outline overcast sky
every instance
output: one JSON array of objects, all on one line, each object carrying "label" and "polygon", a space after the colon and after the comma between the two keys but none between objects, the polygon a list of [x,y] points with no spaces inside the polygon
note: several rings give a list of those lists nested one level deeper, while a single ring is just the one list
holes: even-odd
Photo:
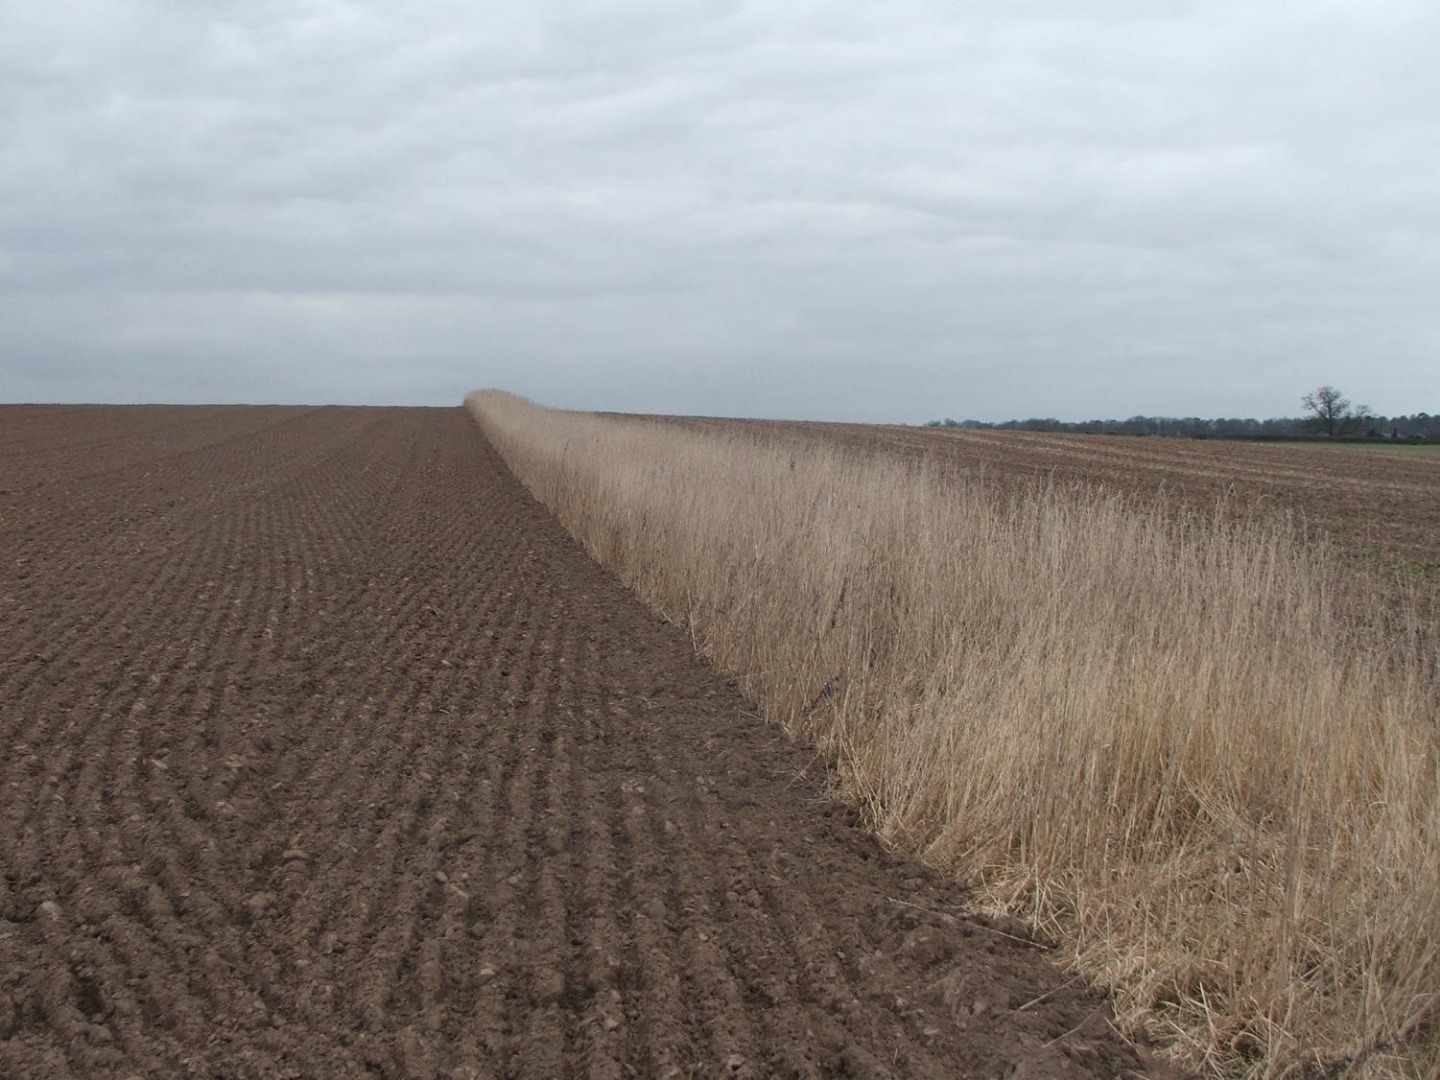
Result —
[{"label": "overcast sky", "polygon": [[1300,394],[1326,381],[1382,413],[1440,410],[1440,6],[1432,0],[1317,0],[1184,3],[1161,0],[834,0],[539,0],[513,5],[267,0],[0,0],[0,401],[457,403],[468,389],[497,385],[555,405],[622,410],[914,422],[942,416],[1298,415]]}]

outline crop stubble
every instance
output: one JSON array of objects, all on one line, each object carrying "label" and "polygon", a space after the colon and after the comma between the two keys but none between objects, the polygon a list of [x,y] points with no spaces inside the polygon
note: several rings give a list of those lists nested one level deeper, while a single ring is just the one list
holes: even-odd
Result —
[{"label": "crop stubble", "polygon": [[0,1076],[383,1076],[996,1075],[1018,1062],[1026,1075],[1116,1075],[1139,1064],[1096,995],[1065,978],[1009,925],[954,916],[964,899],[931,872],[887,853],[824,795],[820,765],[749,713],[738,694],[588,558],[510,476],[462,410],[111,408],[3,408],[0,423]]}]

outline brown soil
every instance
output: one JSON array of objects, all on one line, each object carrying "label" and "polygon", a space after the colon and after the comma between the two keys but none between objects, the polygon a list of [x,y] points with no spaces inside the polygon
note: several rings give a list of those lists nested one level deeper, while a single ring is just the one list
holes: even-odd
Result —
[{"label": "brown soil", "polygon": [[883,850],[826,791],[822,766],[755,718],[734,688],[696,660],[683,633],[657,620],[591,561],[509,475],[462,410],[0,407],[0,1077],[974,1076],[1116,1076],[1142,1066],[1094,992],[1071,982],[1018,927],[964,916],[964,896],[941,877]]}]

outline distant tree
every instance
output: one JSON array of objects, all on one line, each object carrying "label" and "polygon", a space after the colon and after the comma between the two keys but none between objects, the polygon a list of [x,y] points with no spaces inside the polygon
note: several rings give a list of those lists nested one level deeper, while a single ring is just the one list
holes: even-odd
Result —
[{"label": "distant tree", "polygon": [[1352,405],[1337,389],[1325,385],[1302,398],[1308,413],[1304,416],[1259,419],[1178,417],[1134,415],[1126,419],[1063,421],[1053,418],[1036,418],[998,422],[946,419],[929,421],[929,426],[992,430],[1147,435],[1170,438],[1248,438],[1279,439],[1298,438],[1323,430],[1333,436],[1351,435],[1358,432],[1370,438],[1380,438],[1388,427],[1390,439],[1420,442],[1440,442],[1440,416],[1422,412],[1388,417],[1376,413],[1365,405]]},{"label": "distant tree", "polygon": [[1313,392],[1302,396],[1302,403],[1329,437],[1334,436],[1338,428],[1350,414],[1350,402],[1338,389],[1325,384]]},{"label": "distant tree", "polygon": [[1378,417],[1368,405],[1361,404],[1354,408],[1350,418],[1356,430],[1370,437],[1377,437],[1379,433],[1378,429],[1382,418]]}]

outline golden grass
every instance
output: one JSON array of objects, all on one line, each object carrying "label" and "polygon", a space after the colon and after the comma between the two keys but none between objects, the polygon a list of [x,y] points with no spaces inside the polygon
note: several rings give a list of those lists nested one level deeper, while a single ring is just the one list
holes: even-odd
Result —
[{"label": "golden grass", "polygon": [[830,751],[844,792],[865,806],[883,837],[965,874],[983,903],[1024,915],[1068,944],[1078,967],[1114,989],[1125,1021],[1146,1024],[1185,1065],[1236,1076],[1440,1074],[1440,746],[1434,637],[1392,614],[1351,610],[1367,596],[1280,525],[1196,519],[1098,490],[1040,484],[1008,491],[862,450],[554,411],[494,391],[471,395],[466,403],[517,475],[596,556],[657,610],[689,628],[700,650],[739,679],[770,716]]}]

